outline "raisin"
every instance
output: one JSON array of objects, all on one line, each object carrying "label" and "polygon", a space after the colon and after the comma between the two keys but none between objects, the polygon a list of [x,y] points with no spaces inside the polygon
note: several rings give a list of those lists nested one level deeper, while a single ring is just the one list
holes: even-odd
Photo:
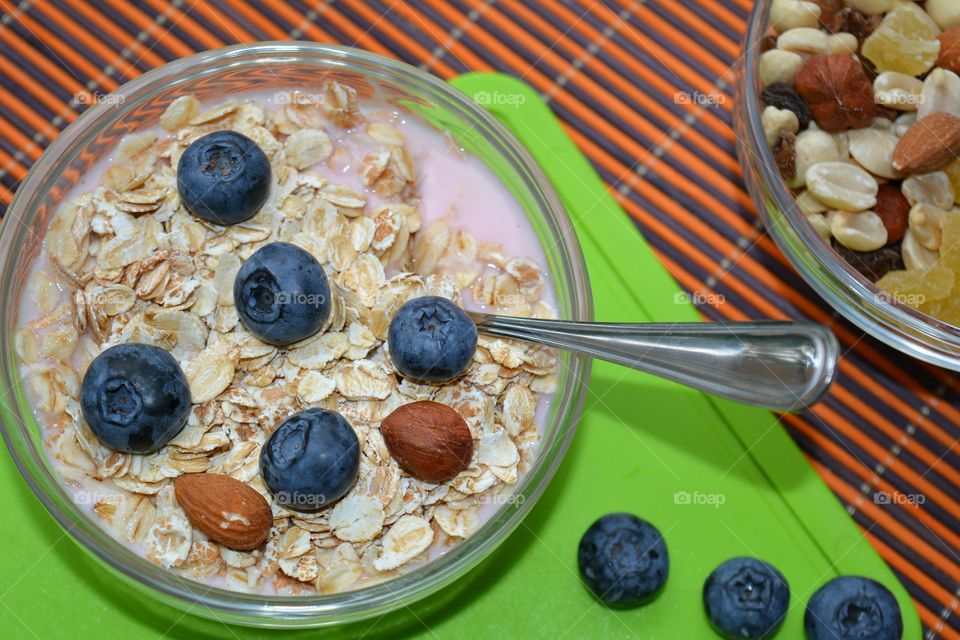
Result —
[{"label": "raisin", "polygon": [[760,44],[760,50],[762,54],[766,52],[777,48],[777,37],[774,35],[768,35],[761,39]]},{"label": "raisin", "polygon": [[811,118],[811,112],[808,105],[792,86],[786,83],[774,83],[764,89],[761,95],[761,100],[765,105],[788,110],[794,113],[798,118],[801,129],[806,129],[809,125]]},{"label": "raisin", "polygon": [[866,277],[872,282],[876,282],[890,271],[903,270],[904,266],[900,244],[889,245],[872,252],[859,252],[847,248],[833,240],[832,247],[837,254],[845,261]]},{"label": "raisin", "polygon": [[843,26],[843,31],[850,33],[856,36],[861,44],[868,37],[878,28],[882,21],[882,16],[869,16],[851,7],[845,7],[842,12]]},{"label": "raisin", "polygon": [[796,142],[797,138],[796,134],[787,131],[781,132],[773,149],[773,152],[776,164],[781,174],[785,180],[790,181],[795,180],[797,171],[796,158]]}]

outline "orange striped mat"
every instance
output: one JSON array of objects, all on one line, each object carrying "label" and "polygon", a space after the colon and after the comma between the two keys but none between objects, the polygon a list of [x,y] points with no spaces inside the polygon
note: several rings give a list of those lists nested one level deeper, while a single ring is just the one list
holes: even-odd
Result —
[{"label": "orange striped mat", "polygon": [[256,40],[305,39],[353,45],[417,65],[447,79],[468,70],[496,70],[516,75],[538,89],[665,264],[706,316],[715,319],[808,318],[832,325],[844,346],[841,378],[828,400],[808,414],[783,417],[784,424],[913,596],[931,637],[960,638],[960,617],[956,616],[960,577],[960,451],[954,449],[960,429],[955,375],[911,361],[864,335],[825,306],[796,275],[762,230],[741,179],[731,128],[733,71],[751,0],[579,0],[524,2],[517,0],[178,0],[0,1],[0,207],[4,207],[46,144],[85,109],[84,92],[106,93],[148,69],[200,50]]}]

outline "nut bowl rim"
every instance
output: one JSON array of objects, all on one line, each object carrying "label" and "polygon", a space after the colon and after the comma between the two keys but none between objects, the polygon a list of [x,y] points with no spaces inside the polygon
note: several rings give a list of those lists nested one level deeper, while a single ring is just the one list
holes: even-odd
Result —
[{"label": "nut bowl rim", "polygon": [[70,500],[61,481],[48,467],[39,429],[21,384],[13,337],[22,285],[16,286],[14,274],[25,273],[32,257],[23,247],[38,243],[33,228],[39,203],[52,198],[49,190],[93,137],[137,105],[148,103],[159,91],[188,84],[229,70],[297,62],[346,71],[357,71],[435,103],[477,131],[519,178],[537,210],[527,216],[538,217],[553,243],[545,253],[557,252],[551,266],[558,304],[576,321],[593,319],[592,298],[584,260],[573,226],[550,181],[515,136],[496,118],[450,84],[410,65],[354,48],[315,43],[278,41],[236,45],[179,59],[144,73],[112,92],[113,100],[99,101],[59,134],[36,162],[17,191],[0,226],[0,267],[7,275],[0,283],[0,302],[6,310],[6,330],[0,336],[3,353],[1,379],[7,390],[0,402],[0,432],[21,475],[46,509],[78,545],[112,570],[125,583],[173,607],[224,622],[263,627],[315,627],[354,622],[409,605],[447,586],[489,556],[521,522],[548,486],[572,440],[585,397],[591,362],[586,357],[564,354],[561,363],[563,384],[552,398],[551,422],[545,426],[536,462],[518,482],[511,501],[503,505],[478,531],[443,554],[401,575],[373,585],[333,595],[285,596],[235,592],[177,575],[145,559],[114,538]]}]

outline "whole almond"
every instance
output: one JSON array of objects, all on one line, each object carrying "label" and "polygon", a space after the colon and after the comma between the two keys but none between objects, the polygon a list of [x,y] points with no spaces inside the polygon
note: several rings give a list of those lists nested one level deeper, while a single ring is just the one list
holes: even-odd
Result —
[{"label": "whole almond", "polygon": [[938,112],[930,115],[912,125],[901,139],[894,152],[893,167],[908,174],[926,173],[941,169],[960,157],[960,118],[943,112]]},{"label": "whole almond", "polygon": [[955,27],[942,33],[938,36],[941,46],[939,57],[936,64],[937,66],[954,72],[960,75],[960,27]]},{"label": "whole almond", "polygon": [[795,82],[796,91],[807,103],[818,126],[828,132],[839,132],[849,129],[866,127],[871,124],[876,111],[872,84],[859,61],[849,54],[815,55],[804,63],[797,75]]},{"label": "whole almond", "polygon": [[892,244],[902,240],[908,227],[909,214],[911,206],[898,185],[884,184],[879,187],[876,204],[874,210],[881,219],[888,233],[887,243]]},{"label": "whole almond", "polygon": [[234,550],[247,551],[260,547],[267,539],[272,523],[272,515],[270,505],[258,492],[248,485],[229,476],[209,473],[193,473],[177,477],[174,481],[176,499],[193,525],[214,541]]},{"label": "whole almond", "polygon": [[473,454],[474,442],[468,426],[460,415],[449,406],[431,401],[418,401],[398,407],[381,422],[380,430],[389,451],[404,471],[421,480],[432,483],[439,483],[451,479],[469,466]]}]

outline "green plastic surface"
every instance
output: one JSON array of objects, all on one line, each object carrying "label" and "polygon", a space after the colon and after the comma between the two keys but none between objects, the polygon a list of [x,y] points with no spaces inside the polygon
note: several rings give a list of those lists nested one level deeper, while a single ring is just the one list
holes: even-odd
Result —
[{"label": "green plastic surface", "polygon": [[[491,557],[444,593],[382,619],[334,629],[283,632],[232,627],[176,611],[124,586],[73,543],[31,494],[7,455],[0,457],[0,549],[0,636],[23,638],[240,638],[393,637],[397,635],[440,638],[567,637],[689,639],[715,638],[702,611],[701,590],[704,579],[719,562],[736,555],[755,555],[773,563],[786,575],[792,589],[792,607],[777,639],[801,638],[805,602],[818,586],[839,573],[866,575],[883,582],[896,594],[904,615],[905,639],[920,638],[920,623],[908,595],[769,412],[724,402],[632,370],[596,362],[577,437],[552,484],[524,523]],[[466,74],[452,83],[471,96],[480,92],[513,96],[489,107],[523,142],[552,179],[575,223],[590,271],[597,318],[609,321],[693,321],[699,318],[636,230],[536,93],[521,81],[497,74]],[[670,550],[671,574],[661,597],[643,608],[612,611],[596,603],[578,581],[575,554],[580,535],[594,519],[610,511],[631,511],[659,526]]]}]

